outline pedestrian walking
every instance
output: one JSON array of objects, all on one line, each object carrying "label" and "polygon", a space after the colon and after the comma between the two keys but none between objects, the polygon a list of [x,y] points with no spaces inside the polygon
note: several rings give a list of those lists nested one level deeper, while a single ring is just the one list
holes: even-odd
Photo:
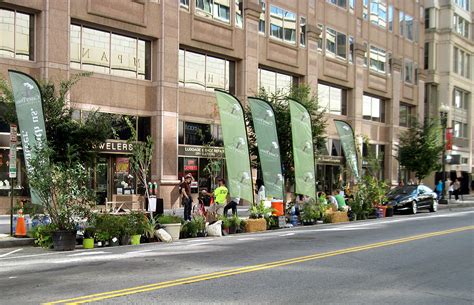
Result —
[{"label": "pedestrian walking", "polygon": [[455,198],[456,201],[459,201],[459,197],[461,185],[459,180],[460,179],[456,178],[453,184],[453,191]]},{"label": "pedestrian walking", "polygon": [[441,197],[443,190],[443,182],[440,180],[439,180],[435,190],[437,195],[437,196],[438,201]]},{"label": "pedestrian walking", "polygon": [[232,215],[236,216],[237,214],[237,205],[238,205],[240,201],[240,197],[236,196],[232,196],[230,202],[225,205],[223,214],[227,217],[228,213],[228,210],[231,209],[232,211]]},{"label": "pedestrian walking", "polygon": [[179,189],[182,197],[182,204],[184,207],[184,219],[187,220],[191,220],[192,201],[191,192],[191,188],[190,186],[193,178],[191,174],[187,174],[184,180],[180,185]]}]

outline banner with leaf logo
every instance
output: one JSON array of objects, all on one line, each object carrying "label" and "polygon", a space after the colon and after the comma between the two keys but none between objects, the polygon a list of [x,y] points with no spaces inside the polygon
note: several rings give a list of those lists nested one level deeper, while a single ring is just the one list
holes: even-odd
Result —
[{"label": "banner with leaf logo", "polygon": [[291,122],[291,126],[293,149],[295,176],[295,193],[306,195],[312,198],[316,198],[315,173],[315,161],[311,123],[311,118],[309,113],[306,108],[297,101],[289,99]]},{"label": "banner with leaf logo", "polygon": [[[17,71],[9,70],[9,75],[11,82],[20,132],[21,136],[23,152],[27,173],[32,171],[30,161],[35,155],[35,149],[41,149],[46,143],[46,135],[42,104],[42,96],[38,85],[35,80],[28,75]],[[33,189],[30,188],[32,203],[38,204],[40,203]]]},{"label": "banner with leaf logo", "polygon": [[231,197],[239,197],[253,204],[253,185],[251,173],[249,148],[243,109],[238,99],[224,91],[215,90],[219,111],[223,136],[225,153],[225,159],[228,177],[227,182],[227,186]]},{"label": "banner with leaf logo", "polygon": [[358,168],[358,163],[355,142],[354,134],[352,128],[347,122],[339,120],[334,120],[336,127],[338,133],[340,138],[341,143],[345,156],[346,161],[349,167],[353,173],[356,179],[359,180],[360,178]]},{"label": "banner with leaf logo", "polygon": [[261,99],[249,97],[248,100],[252,114],[253,125],[254,127],[259,155],[263,178],[265,185],[266,195],[272,197],[280,199],[284,199],[284,179],[282,174],[280,150],[278,138],[274,111],[270,104]]}]

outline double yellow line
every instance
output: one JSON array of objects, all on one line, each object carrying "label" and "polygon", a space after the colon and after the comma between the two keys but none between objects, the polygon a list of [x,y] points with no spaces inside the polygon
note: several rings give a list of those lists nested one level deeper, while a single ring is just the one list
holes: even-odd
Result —
[{"label": "double yellow line", "polygon": [[140,293],[147,292],[177,286],[210,280],[237,275],[269,269],[309,261],[345,254],[394,245],[422,239],[450,234],[470,230],[474,230],[474,226],[463,227],[447,230],[417,235],[409,237],[355,247],[347,248],[339,250],[299,257],[244,267],[232,269],[189,277],[140,286],[89,295],[46,303],[43,305],[62,304],[69,304],[67,305],[81,304],[93,302]]}]

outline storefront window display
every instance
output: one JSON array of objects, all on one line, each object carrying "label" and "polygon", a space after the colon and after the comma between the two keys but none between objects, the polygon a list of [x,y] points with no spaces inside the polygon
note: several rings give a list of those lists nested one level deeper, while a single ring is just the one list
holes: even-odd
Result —
[{"label": "storefront window display", "polygon": [[179,145],[178,152],[179,156],[178,163],[178,175],[181,179],[188,173],[192,174],[194,179],[191,185],[191,189],[192,193],[197,193],[202,190],[212,191],[216,186],[218,177],[225,177],[225,171],[224,152],[221,127],[218,125],[179,121]]}]

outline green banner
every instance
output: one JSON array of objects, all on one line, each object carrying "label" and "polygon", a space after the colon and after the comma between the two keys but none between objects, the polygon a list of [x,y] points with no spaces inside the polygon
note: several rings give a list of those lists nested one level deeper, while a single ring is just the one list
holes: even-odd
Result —
[{"label": "green banner", "polygon": [[223,91],[215,90],[220,117],[224,143],[226,167],[227,167],[228,183],[229,192],[231,197],[239,197],[253,204],[253,185],[250,164],[250,157],[243,109],[238,99]]},{"label": "green banner", "polygon": [[295,193],[306,195],[312,198],[316,198],[314,151],[312,134],[311,121],[310,115],[305,107],[296,101],[292,100],[289,100],[290,109],[293,151],[295,174],[295,185],[296,183]]},{"label": "green banner", "polygon": [[[35,80],[26,74],[16,71],[9,70],[9,75],[11,82],[14,97],[22,144],[23,152],[27,173],[32,171],[30,161],[35,155],[35,148],[40,148],[45,144],[46,136],[42,104],[42,96],[38,85]],[[33,203],[39,204],[40,203],[32,188],[30,187],[31,198]]]},{"label": "green banner", "polygon": [[349,167],[353,173],[356,179],[359,180],[359,176],[357,156],[355,144],[354,134],[352,128],[347,122],[339,120],[334,120],[339,137],[340,137],[341,145],[344,151],[346,161]]},{"label": "green banner", "polygon": [[277,132],[274,112],[271,106],[266,101],[256,98],[249,97],[248,100],[252,114],[253,125],[255,131],[263,178],[265,184],[266,196],[282,199],[284,198],[284,181],[281,168],[281,163],[280,150]]}]

